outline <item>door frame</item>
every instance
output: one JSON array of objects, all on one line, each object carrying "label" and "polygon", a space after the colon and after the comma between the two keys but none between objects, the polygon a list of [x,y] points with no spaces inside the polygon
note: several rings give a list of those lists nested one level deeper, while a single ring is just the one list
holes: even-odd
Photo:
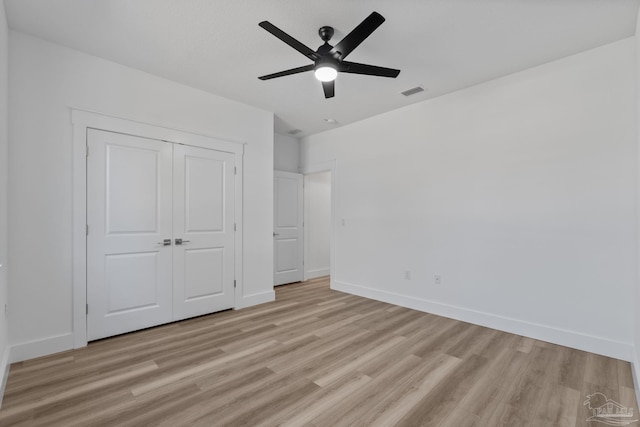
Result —
[{"label": "door frame", "polygon": [[73,127],[73,204],[72,245],[72,319],[73,349],[87,346],[87,316],[86,312],[87,290],[87,244],[86,240],[87,232],[87,170],[86,165],[88,129],[95,129],[210,149],[234,154],[236,171],[234,186],[234,212],[236,228],[234,244],[235,269],[234,273],[236,282],[234,301],[234,307],[238,307],[243,293],[243,246],[243,206],[242,202],[244,142],[232,141],[172,128],[157,124],[144,123],[110,115],[71,108],[71,120]]},{"label": "door frame", "polygon": [[[330,237],[330,288],[334,289],[333,284],[336,271],[335,243],[336,217],[336,189],[337,161],[335,159],[324,162],[299,166],[300,172],[304,175],[312,174],[322,172],[331,172],[331,181],[330,197],[331,201],[330,214],[331,218]],[[308,257],[306,244],[305,243],[304,255],[305,259]],[[307,280],[306,273],[306,268],[303,270],[304,280]],[[306,211],[305,209],[305,218],[304,223],[307,224]]]}]

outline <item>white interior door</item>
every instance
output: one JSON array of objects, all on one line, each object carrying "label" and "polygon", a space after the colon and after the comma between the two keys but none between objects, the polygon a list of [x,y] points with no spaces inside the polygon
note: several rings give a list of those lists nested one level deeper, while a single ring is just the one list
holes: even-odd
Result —
[{"label": "white interior door", "polygon": [[87,183],[87,220],[88,224],[87,247],[87,339],[92,340],[172,321],[172,246],[164,245],[171,242],[172,230],[172,145],[160,141],[95,130],[88,132]]},{"label": "white interior door", "polygon": [[175,145],[174,150],[174,209],[173,222],[174,246],[173,250],[174,264],[173,276],[174,290],[174,320],[182,319],[230,308],[234,306],[234,154],[183,145]]},{"label": "white interior door", "polygon": [[93,340],[234,307],[234,279],[235,257],[234,215],[235,154],[110,132],[89,129],[87,141],[88,150],[87,163],[87,340]]},{"label": "white interior door", "polygon": [[303,175],[289,172],[275,171],[274,176],[274,278],[274,286],[303,280]]}]

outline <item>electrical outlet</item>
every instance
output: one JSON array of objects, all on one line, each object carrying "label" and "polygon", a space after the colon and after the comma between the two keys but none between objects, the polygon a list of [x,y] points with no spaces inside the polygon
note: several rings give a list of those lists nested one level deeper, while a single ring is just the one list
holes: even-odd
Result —
[{"label": "electrical outlet", "polygon": [[407,270],[404,273],[404,279],[407,280],[411,280],[411,271]]},{"label": "electrical outlet", "polygon": [[434,283],[437,284],[441,284],[442,282],[442,276],[438,274],[434,275]]}]

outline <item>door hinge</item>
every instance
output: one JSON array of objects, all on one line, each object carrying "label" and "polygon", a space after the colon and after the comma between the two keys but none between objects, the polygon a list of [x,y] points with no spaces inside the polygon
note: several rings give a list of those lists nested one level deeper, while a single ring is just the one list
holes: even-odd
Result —
[{"label": "door hinge", "polygon": [[238,224],[234,223],[234,231],[237,231],[237,225]]},{"label": "door hinge", "polygon": [[236,281],[234,278],[234,288],[236,288]]},{"label": "door hinge", "polygon": [[89,312],[89,307],[87,303],[86,305],[86,314],[90,313]]},{"label": "door hinge", "polygon": [[87,223],[86,228],[86,234],[88,237],[89,231],[89,227]]},{"label": "door hinge", "polygon": [[86,148],[86,157],[90,156],[89,155],[89,147],[87,143]]},{"label": "door hinge", "polygon": [[234,175],[237,175],[237,167],[234,166]]}]

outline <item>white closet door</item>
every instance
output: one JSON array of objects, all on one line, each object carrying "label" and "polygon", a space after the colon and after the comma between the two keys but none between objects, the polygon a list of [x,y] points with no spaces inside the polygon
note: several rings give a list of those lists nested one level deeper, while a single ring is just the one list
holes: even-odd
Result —
[{"label": "white closet door", "polygon": [[274,285],[278,285],[296,282],[303,280],[303,174],[280,171],[274,171]]},{"label": "white closet door", "polygon": [[88,134],[87,181],[87,211],[88,225],[87,248],[87,333],[89,341],[172,321],[172,246],[165,246],[164,241],[172,238],[172,145],[165,142],[91,129]]},{"label": "white closet door", "polygon": [[174,219],[173,223],[174,243],[173,253],[174,259],[174,320],[177,320],[231,308],[234,304],[234,154],[183,145],[176,145],[174,149]]}]

